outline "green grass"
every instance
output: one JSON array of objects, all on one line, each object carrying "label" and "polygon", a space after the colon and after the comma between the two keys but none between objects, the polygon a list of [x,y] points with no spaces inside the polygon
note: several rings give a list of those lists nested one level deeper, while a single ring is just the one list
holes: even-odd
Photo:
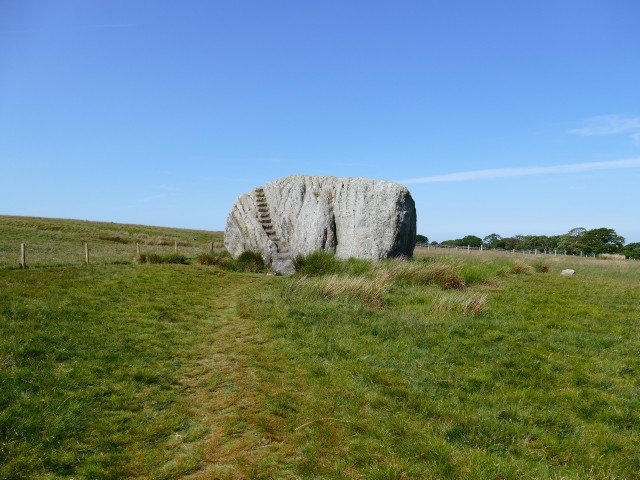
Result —
[{"label": "green grass", "polygon": [[223,232],[214,232],[98,222],[41,218],[6,216],[0,216],[0,268],[17,268],[20,260],[20,243],[26,243],[27,247],[26,260],[29,267],[72,265],[81,265],[85,263],[85,243],[89,244],[90,262],[94,264],[123,263],[133,262],[137,254],[137,243],[141,254],[167,255],[175,252],[175,244],[178,243],[178,254],[193,258],[202,253],[211,251],[211,246],[218,250],[222,248]]},{"label": "green grass", "polygon": [[[640,267],[637,263],[552,257],[539,264],[528,258],[492,257],[437,254],[405,263],[323,260],[336,268],[286,278],[231,271],[213,261],[186,265],[117,263],[0,270],[0,478],[381,478],[484,479],[507,478],[640,479]],[[452,289],[442,278],[461,279],[462,285]],[[560,277],[562,268],[575,268],[576,277]],[[172,230],[157,229],[157,236],[175,236]]]}]

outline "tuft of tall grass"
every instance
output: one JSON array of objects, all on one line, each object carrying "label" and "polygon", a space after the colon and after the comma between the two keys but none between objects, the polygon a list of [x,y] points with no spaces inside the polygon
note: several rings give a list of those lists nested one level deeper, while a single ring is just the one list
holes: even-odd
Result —
[{"label": "tuft of tall grass", "polygon": [[455,270],[450,265],[442,264],[435,264],[430,271],[430,277],[434,283],[445,289],[457,289],[459,290],[465,288],[465,283]]},{"label": "tuft of tall grass", "polygon": [[434,263],[420,262],[401,260],[395,260],[390,263],[389,271],[392,277],[402,283],[425,285],[437,284],[444,289],[461,289],[465,288],[465,283],[456,270],[454,266],[444,263]]},{"label": "tuft of tall grass", "polygon": [[384,298],[389,289],[391,276],[387,270],[378,270],[371,276],[355,276],[340,274],[332,274],[320,277],[299,276],[291,278],[282,291],[283,297],[287,299],[330,300],[356,301],[368,306],[379,308],[383,307],[386,303]]},{"label": "tuft of tall grass", "polygon": [[332,274],[337,273],[341,271],[341,262],[337,259],[333,253],[322,251],[315,251],[307,255],[297,255],[293,261],[293,264],[296,272],[302,275],[313,276]]},{"label": "tuft of tall grass", "polygon": [[493,263],[482,261],[468,261],[463,263],[460,267],[459,273],[466,285],[478,285],[485,284],[498,274],[499,268]]},{"label": "tuft of tall grass", "polygon": [[166,246],[173,246],[177,243],[178,246],[187,246],[190,244],[187,242],[173,237],[169,237],[162,236],[155,238],[153,243],[155,243],[155,245]]},{"label": "tuft of tall grass", "polygon": [[536,272],[543,273],[548,273],[550,270],[550,266],[547,262],[539,261],[534,263],[533,264],[532,266]]},{"label": "tuft of tall grass", "polygon": [[201,265],[210,266],[217,266],[223,269],[231,271],[235,270],[234,265],[234,261],[230,254],[227,251],[219,253],[204,253],[199,255],[196,259],[197,264]]},{"label": "tuft of tall grass", "polygon": [[238,271],[250,273],[260,273],[265,271],[266,269],[264,261],[260,253],[256,252],[248,251],[244,251],[235,261]]},{"label": "tuft of tall grass", "polygon": [[346,259],[342,262],[342,266],[341,270],[345,273],[351,275],[366,275],[372,273],[374,264],[372,260],[353,258],[354,257]]},{"label": "tuft of tall grass", "polygon": [[455,313],[465,315],[478,316],[482,314],[486,306],[488,298],[486,294],[470,292],[456,292],[452,293],[442,294],[435,298],[431,308],[432,313],[442,315],[442,314]]},{"label": "tuft of tall grass", "polygon": [[135,257],[136,262],[140,263],[161,264],[188,264],[187,258],[183,255],[177,254],[170,254],[162,255],[154,253],[141,253]]},{"label": "tuft of tall grass", "polygon": [[216,266],[227,271],[253,273],[261,273],[266,271],[266,267],[260,253],[254,252],[246,251],[241,254],[235,261],[227,251],[222,252],[206,253],[198,255],[196,262],[200,265],[211,266]]},{"label": "tuft of tall grass", "polygon": [[122,244],[128,244],[132,242],[132,240],[131,239],[121,235],[105,234],[100,234],[102,235],[97,235],[97,239]]},{"label": "tuft of tall grass", "polygon": [[521,274],[530,275],[534,273],[534,268],[531,266],[522,262],[518,261],[516,261],[510,268],[507,273],[516,274]]}]

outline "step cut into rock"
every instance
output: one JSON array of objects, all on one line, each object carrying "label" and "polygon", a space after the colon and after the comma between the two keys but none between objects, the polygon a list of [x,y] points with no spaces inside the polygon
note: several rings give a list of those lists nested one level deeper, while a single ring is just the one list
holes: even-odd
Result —
[{"label": "step cut into rock", "polygon": [[305,255],[318,250],[333,252],[340,258],[354,257],[374,260],[398,256],[411,257],[415,246],[416,230],[416,215],[415,204],[407,188],[397,183],[373,179],[294,175],[275,180],[255,189],[249,194],[240,195],[229,213],[225,230],[225,246],[235,259],[244,251],[259,252],[267,265],[277,272],[287,275],[294,272],[293,259],[300,254]]}]

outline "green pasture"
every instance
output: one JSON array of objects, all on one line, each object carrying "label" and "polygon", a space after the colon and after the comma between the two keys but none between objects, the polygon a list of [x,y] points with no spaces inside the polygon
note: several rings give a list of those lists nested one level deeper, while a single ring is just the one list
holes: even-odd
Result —
[{"label": "green pasture", "polygon": [[[377,479],[640,479],[640,266],[637,262],[555,258],[433,254],[424,251],[412,261],[341,261],[320,254],[296,260],[301,273],[286,278],[243,272],[216,250],[205,266],[198,263],[210,242],[221,242],[221,233],[73,221],[0,217],[0,250],[4,259],[0,273],[0,479],[145,478],[236,479],[240,478]],[[134,263],[136,241],[149,248],[164,241],[169,254],[179,240],[186,264]],[[56,263],[36,262],[28,269],[16,268],[20,242],[62,252]],[[116,249],[90,265],[83,265],[83,242]],[[577,270],[574,277],[559,276],[563,267]]]}]

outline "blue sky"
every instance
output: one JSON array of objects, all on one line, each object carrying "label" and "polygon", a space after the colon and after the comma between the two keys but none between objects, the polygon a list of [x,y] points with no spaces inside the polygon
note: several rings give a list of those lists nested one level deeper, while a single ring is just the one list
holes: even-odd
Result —
[{"label": "blue sky", "polygon": [[400,181],[411,190],[418,210],[418,232],[438,241],[470,235],[560,234],[574,227],[610,227],[630,241],[640,241],[640,27],[640,3],[634,0],[570,1],[321,1],[60,1],[0,0],[0,162],[3,180],[0,192],[0,214],[73,218],[215,230],[222,230],[235,197],[277,177],[293,174],[358,176]]}]

